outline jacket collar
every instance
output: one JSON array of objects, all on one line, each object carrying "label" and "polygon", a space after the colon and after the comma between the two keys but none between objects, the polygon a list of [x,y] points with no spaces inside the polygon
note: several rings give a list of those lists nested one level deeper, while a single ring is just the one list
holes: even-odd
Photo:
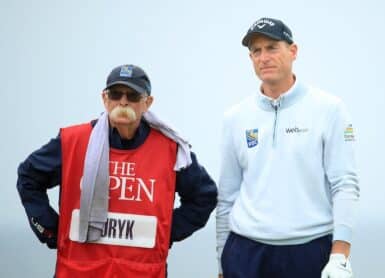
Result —
[{"label": "jacket collar", "polygon": [[288,107],[300,100],[306,93],[306,86],[300,83],[296,80],[292,87],[287,91],[281,94],[277,99],[273,99],[263,94],[261,90],[258,92],[257,97],[257,101],[259,106],[263,109],[267,111],[271,111],[277,109],[275,108],[283,109]]}]

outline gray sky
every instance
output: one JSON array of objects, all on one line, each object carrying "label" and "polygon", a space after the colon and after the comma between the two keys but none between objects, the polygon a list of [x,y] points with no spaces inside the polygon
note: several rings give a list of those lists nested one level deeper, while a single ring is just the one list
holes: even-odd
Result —
[{"label": "gray sky", "polygon": [[[298,78],[341,97],[347,105],[353,117],[357,140],[357,157],[360,173],[362,193],[354,236],[352,258],[355,277],[379,277],[381,273],[385,210],[385,179],[383,174],[384,140],[384,128],[380,124],[384,118],[385,102],[383,80],[385,58],[384,45],[385,9],[382,1],[369,0],[313,1],[298,0],[286,1],[206,1],[132,1],[114,0],[108,1],[0,0],[0,72],[2,108],[0,122],[3,127],[0,148],[0,168],[3,178],[0,200],[0,269],[3,277],[51,277],[54,269],[55,253],[39,243],[29,227],[15,187],[17,166],[28,154],[56,136],[60,127],[88,121],[96,117],[103,109],[100,94],[110,69],[120,64],[131,63],[142,66],[151,78],[155,100],[152,110],[171,124],[190,140],[199,160],[217,181],[218,176],[220,131],[223,112],[230,106],[244,97],[257,91],[259,86],[245,48],[241,46],[241,38],[254,21],[263,16],[279,18],[289,25],[300,50],[294,67]],[[170,253],[169,262],[169,277],[216,277],[216,271],[214,213],[206,227],[184,242],[175,244]],[[58,193],[56,188],[49,194],[56,206]]]}]

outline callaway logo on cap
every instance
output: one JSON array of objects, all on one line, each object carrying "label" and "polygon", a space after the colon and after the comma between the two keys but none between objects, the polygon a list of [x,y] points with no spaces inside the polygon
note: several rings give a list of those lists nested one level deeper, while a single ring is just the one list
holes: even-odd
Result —
[{"label": "callaway logo on cap", "polygon": [[285,41],[292,45],[293,42],[292,33],[290,29],[280,20],[275,19],[271,18],[262,18],[258,20],[249,28],[247,33],[243,39],[242,44],[247,47],[248,47],[251,38],[258,34],[264,35],[275,40],[281,41]]},{"label": "callaway logo on cap", "polygon": [[251,26],[249,30],[253,31],[255,27],[256,29],[256,27],[260,29],[264,28],[266,25],[267,24],[274,27],[275,23],[269,19],[265,18],[262,19],[261,19],[257,21]]}]

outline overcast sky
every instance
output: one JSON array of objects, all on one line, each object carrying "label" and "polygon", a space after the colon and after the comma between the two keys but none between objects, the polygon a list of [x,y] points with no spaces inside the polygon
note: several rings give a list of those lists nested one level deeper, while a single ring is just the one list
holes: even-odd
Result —
[{"label": "overcast sky", "polygon": [[[0,42],[1,120],[0,168],[2,176],[2,187],[0,197],[0,266],[2,277],[51,277],[54,271],[55,253],[39,243],[29,227],[15,187],[17,166],[30,153],[56,136],[60,127],[92,120],[103,110],[100,93],[105,84],[106,76],[113,67],[126,63],[138,64],[146,70],[152,82],[155,101],[152,110],[171,124],[189,139],[200,161],[214,178],[218,180],[220,134],[222,115],[226,109],[246,96],[257,92],[259,83],[255,76],[245,48],[241,46],[241,39],[251,24],[257,19],[264,16],[280,18],[291,28],[299,49],[295,70],[298,79],[328,91],[342,98],[353,116],[357,140],[357,156],[362,191],[353,243],[352,258],[355,277],[379,277],[382,273],[384,243],[383,238],[385,225],[384,130],[383,126],[385,101],[383,81],[385,58],[384,44],[385,9],[382,1],[325,0],[321,1],[241,1],[198,0],[192,1],[125,1],[121,0],[99,1],[16,0],[10,1],[0,0]],[[186,241],[174,245],[169,256],[169,278],[216,277],[217,267],[215,255],[215,219],[213,214],[207,226]],[[58,190],[54,189],[50,194],[53,205],[57,206]]]}]

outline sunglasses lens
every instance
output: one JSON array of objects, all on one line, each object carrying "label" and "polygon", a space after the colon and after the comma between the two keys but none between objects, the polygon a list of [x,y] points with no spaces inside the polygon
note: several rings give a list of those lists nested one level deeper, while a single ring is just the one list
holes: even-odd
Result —
[{"label": "sunglasses lens", "polygon": [[121,91],[115,90],[109,90],[108,93],[109,98],[112,100],[120,100],[125,93],[126,96],[128,101],[131,102],[138,102],[141,100],[142,96],[142,94],[138,93],[126,93]]},{"label": "sunglasses lens", "polygon": [[108,93],[109,98],[112,100],[120,100],[123,94],[123,92],[115,90],[109,90]]},{"label": "sunglasses lens", "polygon": [[130,94],[126,94],[126,96],[128,100],[128,101],[133,102],[139,102],[142,97],[142,95],[138,93],[128,93]]}]

